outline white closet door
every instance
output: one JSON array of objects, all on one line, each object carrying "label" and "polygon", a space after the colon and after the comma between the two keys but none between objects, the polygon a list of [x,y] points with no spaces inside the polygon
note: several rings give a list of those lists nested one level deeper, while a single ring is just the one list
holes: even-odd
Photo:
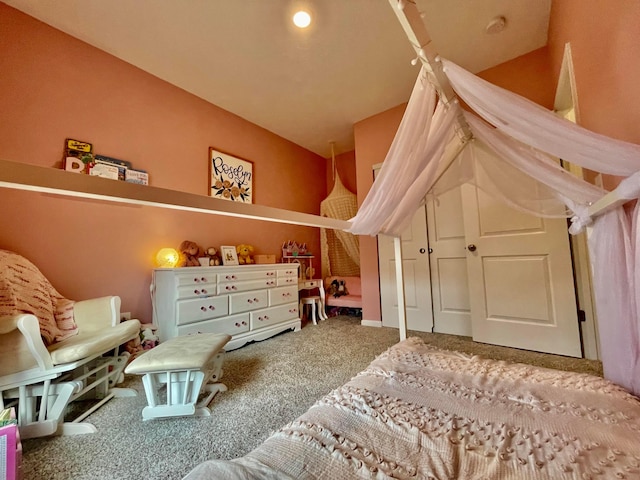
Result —
[{"label": "white closet door", "polygon": [[473,339],[480,342],[577,357],[582,355],[566,220],[543,219],[518,212],[469,185],[464,185],[462,192],[465,228]]},{"label": "white closet door", "polygon": [[[428,245],[425,208],[421,206],[414,216],[411,224],[402,235],[402,247],[407,325],[408,329],[425,332],[431,332],[433,327],[433,321],[428,253]],[[378,240],[382,322],[383,326],[398,328],[398,309],[393,238],[385,235],[379,235]]]},{"label": "white closet door", "polygon": [[471,336],[471,314],[470,310],[465,235],[462,211],[462,202],[461,191],[459,187],[439,196],[437,200],[430,200],[427,204],[427,214],[429,245],[431,252],[429,256],[431,275],[434,324],[434,332],[467,336]]}]

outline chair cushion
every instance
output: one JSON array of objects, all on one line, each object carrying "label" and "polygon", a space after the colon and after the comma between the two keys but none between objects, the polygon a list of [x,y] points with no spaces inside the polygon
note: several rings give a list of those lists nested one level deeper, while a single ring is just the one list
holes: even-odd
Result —
[{"label": "chair cushion", "polygon": [[335,306],[349,308],[362,308],[362,297],[357,295],[347,295],[345,296],[341,296],[337,298],[331,297],[327,297],[326,301],[326,305],[331,306]]},{"label": "chair cushion", "polygon": [[81,332],[75,336],[54,344],[48,347],[54,365],[68,363],[80,360],[96,354],[102,354],[136,337],[140,332],[140,322],[137,320],[128,320],[115,326],[92,332]]},{"label": "chair cushion", "polygon": [[176,337],[166,341],[139,356],[126,367],[125,373],[139,374],[163,371],[176,371],[192,369],[200,369],[206,365],[210,359],[220,351],[232,337],[227,334],[202,333],[198,334]]}]

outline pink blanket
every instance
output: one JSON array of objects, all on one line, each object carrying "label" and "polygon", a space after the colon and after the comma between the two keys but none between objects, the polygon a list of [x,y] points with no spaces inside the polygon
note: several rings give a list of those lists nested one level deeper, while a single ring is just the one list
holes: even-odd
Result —
[{"label": "pink blanket", "polygon": [[76,334],[78,330],[73,315],[73,308],[74,302],[65,298],[52,286],[35,265],[20,255],[6,250],[0,250],[0,316],[26,313],[35,315],[39,321],[41,335],[47,345],[60,341]]}]

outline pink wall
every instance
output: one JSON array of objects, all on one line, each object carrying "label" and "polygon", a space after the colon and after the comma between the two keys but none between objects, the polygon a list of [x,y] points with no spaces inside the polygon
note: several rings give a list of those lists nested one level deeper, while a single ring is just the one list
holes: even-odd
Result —
[{"label": "pink wall", "polygon": [[[92,142],[97,153],[131,161],[134,166],[148,171],[153,186],[207,195],[208,146],[254,161],[254,203],[309,213],[319,214],[319,204],[326,194],[326,164],[325,159],[86,44],[0,3],[0,140],[0,159],[59,168],[66,137]],[[307,242],[312,251],[319,252],[319,233],[317,229],[152,208],[127,206],[0,189],[0,247],[16,251],[31,259],[64,295],[75,300],[114,293],[122,296],[123,308],[144,321],[151,322],[149,291],[153,255],[162,246],[177,246],[186,238],[207,247],[251,242],[260,253],[278,253],[283,241],[291,239]],[[307,182],[308,177],[322,181]]]},{"label": "pink wall", "polygon": [[[579,124],[595,132],[640,145],[640,89],[637,82],[640,77],[640,56],[637,49],[640,44],[640,3],[636,0],[620,0],[613,2],[605,2],[598,0],[553,0],[549,33],[549,45],[555,78],[559,74],[565,43],[571,43],[579,106]],[[619,181],[612,177],[605,177],[605,187],[614,187]]]},{"label": "pink wall", "polygon": [[497,86],[507,89],[547,108],[552,109],[554,104],[557,75],[552,72],[548,48],[541,48],[505,63],[479,73],[479,76]]},{"label": "pink wall", "polygon": [[[336,169],[344,186],[350,191],[357,194],[356,166],[355,151],[354,150],[335,156]],[[326,171],[327,179],[327,193],[330,193],[333,188],[334,180],[332,169],[332,161],[330,157],[327,161],[327,167]]]}]

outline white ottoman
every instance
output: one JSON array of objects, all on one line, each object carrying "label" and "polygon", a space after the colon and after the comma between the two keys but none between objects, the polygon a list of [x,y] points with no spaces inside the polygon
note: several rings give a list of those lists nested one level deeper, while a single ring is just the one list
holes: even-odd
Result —
[{"label": "white ottoman", "polygon": [[[208,406],[216,393],[226,391],[228,387],[218,382],[222,376],[222,365],[225,352],[223,348],[232,337],[227,334],[217,334],[203,333],[174,338],[162,343],[133,360],[125,369],[125,373],[143,375],[142,379],[148,404],[142,411],[143,420],[162,417],[181,416],[209,416],[211,413]],[[166,383],[166,404],[160,404],[158,393],[159,388]],[[201,392],[207,392],[207,396],[198,402]]]}]

